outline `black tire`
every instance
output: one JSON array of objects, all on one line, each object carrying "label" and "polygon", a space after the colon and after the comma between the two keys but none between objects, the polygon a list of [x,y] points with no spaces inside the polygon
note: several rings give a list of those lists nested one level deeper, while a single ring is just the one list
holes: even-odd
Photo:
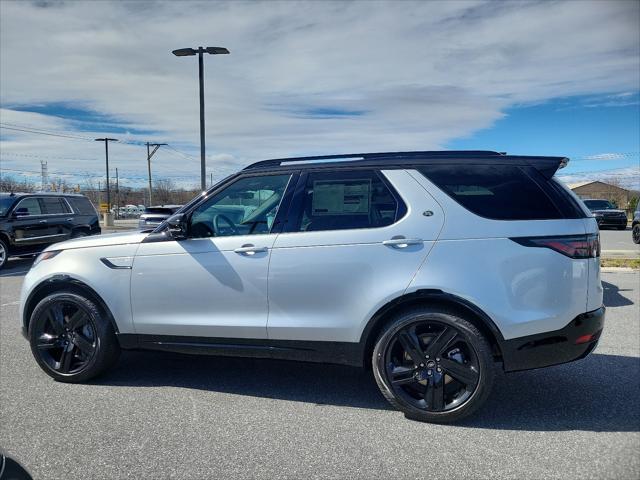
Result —
[{"label": "black tire", "polygon": [[71,238],[74,239],[78,238],[87,237],[88,235],[89,234],[85,231],[83,230],[76,230],[72,232]]},{"label": "black tire", "polygon": [[6,241],[1,238],[0,239],[0,270],[5,266],[8,260],[9,256],[9,249],[7,244]]},{"label": "black tire", "polygon": [[627,226],[626,225],[624,226],[618,226],[617,229],[620,230],[626,230]]},{"label": "black tire", "polygon": [[72,383],[81,383],[99,375],[115,365],[120,355],[120,347],[113,327],[106,315],[92,300],[77,293],[61,291],[51,294],[39,302],[32,313],[29,326],[29,336],[32,352],[39,366],[49,375],[57,381]]},{"label": "black tire", "polygon": [[634,243],[639,244],[640,244],[640,224],[637,224],[633,226],[632,231],[632,238]]},{"label": "black tire", "polygon": [[[487,399],[491,391],[494,379],[494,364],[491,348],[487,340],[475,326],[454,312],[443,309],[420,308],[403,312],[392,319],[382,331],[374,348],[372,362],[374,377],[383,395],[396,408],[403,412],[407,418],[431,423],[446,423],[458,421],[476,411]],[[410,348],[419,347],[410,353],[405,347],[407,340]]]}]

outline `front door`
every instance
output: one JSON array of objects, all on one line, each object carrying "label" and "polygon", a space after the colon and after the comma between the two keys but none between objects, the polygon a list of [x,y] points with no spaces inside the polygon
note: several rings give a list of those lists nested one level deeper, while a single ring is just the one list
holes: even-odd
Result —
[{"label": "front door", "polygon": [[274,225],[279,211],[284,209],[283,200],[291,174],[279,175],[243,176],[205,200],[188,215],[188,239],[141,243],[133,263],[131,293],[134,324],[137,333],[142,334],[232,338],[266,338],[267,308],[267,277],[271,248],[277,235]]},{"label": "front door", "polygon": [[27,197],[18,202],[12,213],[11,221],[15,244],[18,249],[26,251],[32,249],[36,246],[53,242],[48,225],[48,218],[43,210],[41,200],[36,197]]}]

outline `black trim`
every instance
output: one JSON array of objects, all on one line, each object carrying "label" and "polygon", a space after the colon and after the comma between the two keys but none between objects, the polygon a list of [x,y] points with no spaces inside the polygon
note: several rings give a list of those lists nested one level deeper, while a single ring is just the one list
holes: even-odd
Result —
[{"label": "black trim", "polygon": [[362,358],[361,347],[360,343],[342,342],[305,341],[281,340],[221,338],[136,334],[117,334],[118,339],[122,349],[150,350],[189,354],[278,359],[355,366],[362,366]]},{"label": "black trim", "polygon": [[114,269],[132,269],[132,267],[130,266],[120,266],[116,265],[113,263],[108,259],[103,257],[104,258],[100,258],[100,260],[103,264],[109,268]]},{"label": "black trim", "polygon": [[[565,363],[583,358],[593,351],[597,344],[604,325],[605,307],[603,306],[596,310],[579,315],[564,328],[554,331],[511,339],[504,341],[502,351],[505,372],[527,370]],[[593,340],[580,344],[575,343],[580,336],[594,334]]]}]

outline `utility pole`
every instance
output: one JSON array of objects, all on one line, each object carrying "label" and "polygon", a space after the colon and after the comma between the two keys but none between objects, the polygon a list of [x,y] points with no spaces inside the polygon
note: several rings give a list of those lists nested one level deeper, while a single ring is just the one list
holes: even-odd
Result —
[{"label": "utility pole", "polygon": [[115,170],[116,172],[116,218],[119,218],[119,208],[120,204],[119,191],[119,181],[118,170],[117,166]]},{"label": "utility pole", "polygon": [[210,173],[210,183],[209,187],[212,187],[213,185],[213,173]]},{"label": "utility pole", "polygon": [[[147,150],[148,174],[148,179],[149,187],[148,185],[149,195],[149,206],[153,205],[152,204],[152,187],[151,164],[151,158],[156,152],[160,146],[167,145],[166,143],[154,143],[146,142]],[[151,146],[154,147],[153,151],[149,151]]]},{"label": "utility pole", "polygon": [[106,178],[107,200],[107,206],[108,204],[107,210],[109,214],[111,207],[110,194],[109,166],[108,149],[108,144],[111,140],[117,142],[117,139],[109,138],[98,138],[94,141],[104,141],[105,145],[106,172]]},{"label": "utility pole", "polygon": [[48,166],[47,161],[41,160],[41,191],[48,191],[49,187]]}]

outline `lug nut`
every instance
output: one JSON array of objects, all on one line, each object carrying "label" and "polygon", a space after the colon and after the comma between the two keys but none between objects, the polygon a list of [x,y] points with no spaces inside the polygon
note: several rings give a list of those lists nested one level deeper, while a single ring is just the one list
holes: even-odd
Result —
[{"label": "lug nut", "polygon": [[427,373],[428,376],[431,376],[433,374],[432,370],[428,370]]},{"label": "lug nut", "polygon": [[436,358],[436,361],[439,362],[440,360],[440,358]]},{"label": "lug nut", "polygon": [[421,362],[420,367],[423,367],[426,366],[422,363]]},{"label": "lug nut", "polygon": [[437,372],[441,372],[442,370],[439,366],[437,369]]}]

